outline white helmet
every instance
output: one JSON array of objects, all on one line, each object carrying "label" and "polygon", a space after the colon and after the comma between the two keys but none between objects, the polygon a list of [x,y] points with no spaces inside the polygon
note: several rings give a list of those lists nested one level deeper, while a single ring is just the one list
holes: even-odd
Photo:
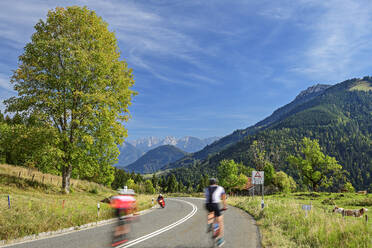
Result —
[{"label": "white helmet", "polygon": [[134,190],[133,189],[129,189],[125,188],[123,189],[119,189],[118,192],[120,195],[134,195],[136,194]]}]

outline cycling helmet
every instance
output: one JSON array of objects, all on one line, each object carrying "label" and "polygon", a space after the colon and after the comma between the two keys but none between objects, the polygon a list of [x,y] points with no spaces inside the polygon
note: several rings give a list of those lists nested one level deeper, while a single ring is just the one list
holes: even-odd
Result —
[{"label": "cycling helmet", "polygon": [[134,190],[133,189],[129,189],[125,188],[123,189],[119,189],[118,192],[120,195],[134,195],[136,194]]},{"label": "cycling helmet", "polygon": [[219,181],[215,178],[210,178],[209,180],[209,184],[212,185],[219,183],[217,182]]}]

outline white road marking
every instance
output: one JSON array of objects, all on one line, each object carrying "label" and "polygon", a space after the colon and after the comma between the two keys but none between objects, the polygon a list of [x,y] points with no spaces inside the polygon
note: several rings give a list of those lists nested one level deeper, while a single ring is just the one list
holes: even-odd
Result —
[{"label": "white road marking", "polygon": [[192,203],[183,200],[177,199],[169,199],[167,200],[172,200],[184,202],[192,206],[193,208],[191,212],[187,215],[181,219],[171,224],[156,231],[138,238],[122,245],[120,246],[117,247],[119,248],[127,248],[151,238],[156,236],[173,228],[181,224],[191,218],[196,213],[198,209],[197,206]]}]

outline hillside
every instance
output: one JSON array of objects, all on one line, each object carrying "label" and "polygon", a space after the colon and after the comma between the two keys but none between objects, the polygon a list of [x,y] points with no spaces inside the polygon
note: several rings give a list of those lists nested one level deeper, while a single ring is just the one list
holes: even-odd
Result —
[{"label": "hillside", "polygon": [[259,140],[265,150],[268,157],[274,164],[277,170],[283,170],[298,180],[300,179],[296,171],[289,167],[286,161],[287,155],[295,153],[297,145],[303,137],[309,137],[313,139],[318,139],[326,154],[335,157],[349,174],[348,178],[357,189],[363,189],[372,188],[372,136],[372,78],[366,76],[365,78],[348,80],[328,88],[316,96],[291,108],[282,118],[270,123],[264,128],[248,135],[242,140],[211,156],[207,159],[202,160],[196,165],[188,166],[172,171],[179,179],[195,181],[199,180],[199,174],[216,174],[216,168],[222,159],[233,159],[246,165],[254,167],[253,162],[253,156],[250,150],[250,146],[254,140]]},{"label": "hillside", "polygon": [[137,173],[152,173],[157,171],[163,167],[167,164],[187,155],[187,153],[174,146],[170,145],[164,145],[159,147],[158,147],[149,151],[133,163],[125,167],[124,169],[129,172],[133,171]]},{"label": "hillside", "polygon": [[273,112],[273,114],[261,121],[256,124],[245,129],[235,131],[231,134],[221,138],[210,145],[208,145],[202,150],[189,155],[173,163],[167,165],[162,169],[168,169],[182,167],[191,165],[198,161],[202,160],[225,149],[234,144],[242,140],[246,137],[266,128],[271,124],[276,122],[282,119],[294,110],[298,106],[305,103],[322,94],[330,85],[318,84],[308,88],[300,93],[293,101],[286,105],[280,108]]},{"label": "hillside", "polygon": [[[1,196],[0,207],[0,247],[3,243],[1,241],[14,239],[43,232],[53,231],[57,230],[113,218],[113,211],[109,204],[99,201],[118,193],[111,189],[95,183],[87,181],[74,179],[71,180],[71,194],[65,194],[61,193],[61,177],[56,175],[48,174],[32,169],[23,167],[4,164],[0,164],[0,198]],[[139,210],[150,208],[152,195],[137,195]],[[100,202],[100,213],[97,218],[97,203]],[[10,207],[7,200],[9,195]]]},{"label": "hillside", "polygon": [[124,142],[122,146],[118,149],[120,150],[120,154],[118,157],[118,162],[116,165],[116,167],[123,167],[132,163],[136,161],[142,154],[143,156],[143,152],[131,144],[127,142]]}]

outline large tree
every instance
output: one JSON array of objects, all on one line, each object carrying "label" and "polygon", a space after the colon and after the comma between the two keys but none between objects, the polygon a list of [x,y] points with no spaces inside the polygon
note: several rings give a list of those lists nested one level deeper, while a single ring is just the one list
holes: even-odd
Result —
[{"label": "large tree", "polygon": [[35,115],[46,124],[54,127],[58,133],[58,148],[60,152],[63,191],[69,193],[70,177],[74,171],[85,178],[108,184],[112,182],[114,172],[111,165],[116,161],[118,152],[117,144],[121,144],[127,133],[122,123],[129,118],[128,106],[135,93],[130,88],[134,83],[132,72],[127,66],[126,62],[120,59],[120,54],[114,33],[108,30],[108,24],[88,8],[75,7],[57,8],[48,12],[46,20],[40,20],[35,26],[36,32],[32,35],[31,42],[26,45],[23,53],[19,58],[19,68],[15,70],[11,80],[19,96],[6,100],[7,111]]},{"label": "large tree", "polygon": [[334,180],[342,175],[342,166],[338,164],[337,160],[333,157],[324,154],[321,149],[317,140],[312,140],[306,137],[302,141],[299,152],[300,154],[296,156],[290,155],[288,158],[289,163],[298,170],[303,178],[304,183],[311,187],[314,191],[318,191],[320,186],[327,188],[332,185]]}]

